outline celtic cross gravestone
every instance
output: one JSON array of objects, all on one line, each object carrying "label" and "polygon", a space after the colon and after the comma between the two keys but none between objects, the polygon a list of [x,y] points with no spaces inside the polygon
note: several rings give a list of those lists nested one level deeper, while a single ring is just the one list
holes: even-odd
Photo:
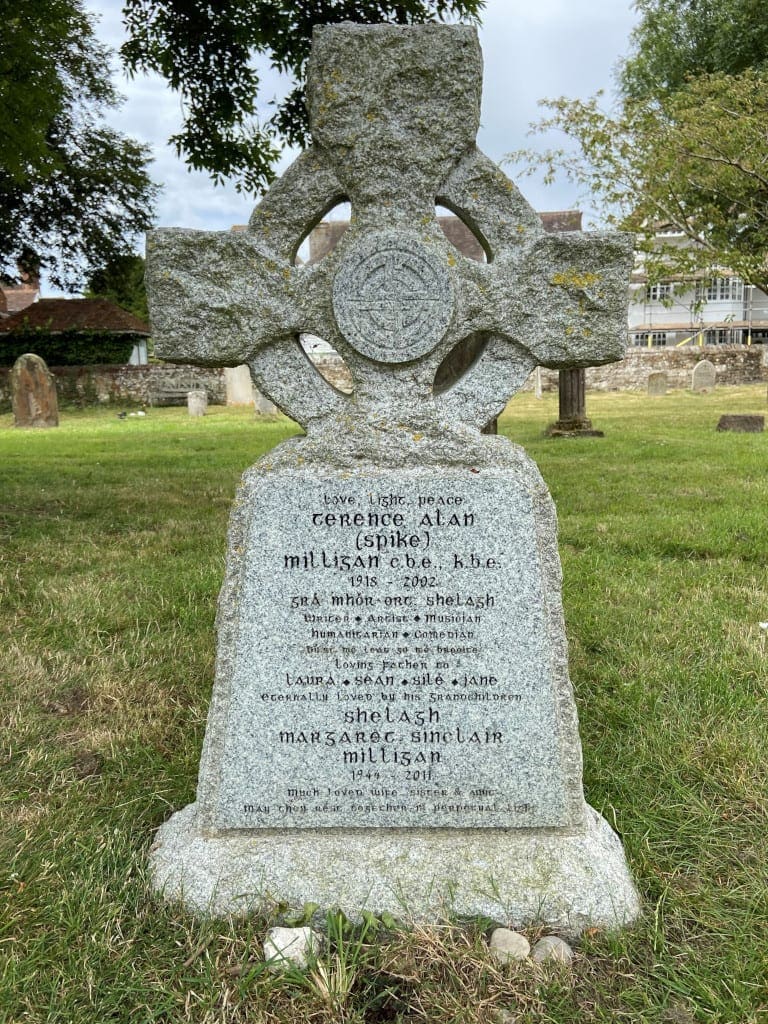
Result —
[{"label": "celtic cross gravestone", "polygon": [[[433,917],[447,910],[546,923],[573,934],[590,925],[618,925],[635,917],[638,902],[617,836],[584,801],[576,714],[568,674],[554,508],[538,470],[518,446],[479,433],[538,364],[562,368],[612,361],[622,354],[631,241],[621,234],[548,234],[512,182],[476,148],[482,63],[475,31],[467,27],[340,26],[316,29],[307,79],[312,143],[258,205],[246,233],[157,230],[148,239],[148,283],[156,347],[164,358],[215,365],[248,363],[258,388],[303,425],[307,435],[281,444],[245,473],[232,513],[226,574],[219,602],[217,669],[195,801],[162,826],[151,857],[155,886],[197,908],[226,913],[269,899]],[[336,248],[315,266],[295,266],[297,247],[328,210],[342,200],[351,202],[352,222]],[[353,395],[339,393],[318,374],[297,342],[303,332],[325,338],[344,358],[355,382]],[[487,264],[474,263],[455,250],[436,225],[435,203],[450,208],[471,228],[486,252]],[[442,362],[466,344],[479,353],[462,377],[445,388],[435,385]]]}]

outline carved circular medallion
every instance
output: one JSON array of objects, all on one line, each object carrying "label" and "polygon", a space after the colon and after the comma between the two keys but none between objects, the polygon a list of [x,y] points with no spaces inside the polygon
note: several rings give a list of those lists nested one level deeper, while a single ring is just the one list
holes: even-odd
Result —
[{"label": "carved circular medallion", "polygon": [[454,300],[448,272],[439,256],[415,239],[393,232],[381,232],[366,237],[346,254],[335,277],[333,288],[333,309],[340,330],[352,346],[362,354],[381,362],[398,363],[413,360],[433,350],[444,336],[453,315]]}]

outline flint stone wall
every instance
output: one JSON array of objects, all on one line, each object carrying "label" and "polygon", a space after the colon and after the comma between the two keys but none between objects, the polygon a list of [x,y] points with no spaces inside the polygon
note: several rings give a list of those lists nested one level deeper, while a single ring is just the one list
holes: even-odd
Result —
[{"label": "flint stone wall", "polygon": [[[669,390],[690,388],[693,368],[703,358],[710,360],[717,369],[717,385],[740,385],[768,382],[768,345],[747,346],[711,346],[684,348],[631,348],[621,362],[586,369],[587,389],[604,391],[646,391],[648,374],[662,370],[667,373]],[[223,369],[183,365],[150,365],[140,366],[122,365],[50,367],[56,380],[59,402],[83,405],[132,403],[149,404],[152,393],[164,389],[206,390],[210,404],[226,404],[226,387]],[[348,381],[348,372],[338,356],[323,352],[314,357],[331,383],[343,389]],[[0,413],[11,410],[10,368],[0,367]],[[541,374],[543,391],[557,391],[558,371],[543,368]],[[522,390],[533,391],[536,381],[532,374]]]},{"label": "flint stone wall", "polygon": [[[690,389],[693,369],[704,358],[716,365],[716,386],[760,383],[768,381],[768,345],[746,346],[712,346],[676,348],[630,348],[623,360],[609,365],[586,368],[586,384],[588,389],[603,391],[647,391],[648,374],[661,371],[667,372],[668,389]],[[542,391],[557,391],[558,371],[542,368]],[[535,377],[531,376],[522,390],[533,391],[535,384]]]},{"label": "flint stone wall", "polygon": [[[55,378],[59,402],[84,406],[133,403],[150,405],[153,395],[164,390],[206,390],[210,404],[226,404],[226,390],[223,369],[180,365],[94,365],[85,366],[49,367]],[[10,379],[10,368],[0,368],[0,411],[9,411],[11,406]],[[186,405],[186,394],[178,401],[178,405]]]}]

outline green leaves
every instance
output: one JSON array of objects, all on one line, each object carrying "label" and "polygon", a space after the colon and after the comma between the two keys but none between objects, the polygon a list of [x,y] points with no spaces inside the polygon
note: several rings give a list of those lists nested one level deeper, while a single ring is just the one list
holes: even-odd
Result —
[{"label": "green leaves", "polygon": [[[316,0],[310,4],[302,0],[229,0],[215,4],[197,0],[125,0],[124,13],[130,38],[120,51],[129,73],[157,72],[181,95],[185,110],[183,128],[169,140],[192,168],[208,171],[217,184],[231,177],[240,191],[254,193],[263,191],[274,177],[273,168],[283,143],[302,145],[307,142],[308,127],[304,96],[304,79],[313,26],[341,21],[415,23],[459,17],[476,21],[485,4],[483,0]],[[280,103],[259,103],[260,77],[253,61],[262,56],[275,69],[289,76],[296,85]],[[267,104],[276,108],[268,118],[262,113]]]},{"label": "green leaves", "polygon": [[636,5],[642,19],[632,34],[633,53],[622,64],[619,75],[620,92],[628,99],[647,99],[681,90],[692,76],[720,73],[738,75],[750,68],[765,69],[768,64],[768,21],[763,0],[637,0]]},{"label": "green leaves", "polygon": [[[724,266],[754,285],[766,284],[765,254],[768,243],[768,76],[751,69],[735,76],[713,74],[691,79],[684,88],[662,97],[627,100],[619,112],[611,115],[599,108],[600,95],[584,101],[562,98],[543,101],[550,114],[534,126],[534,133],[561,130],[576,147],[540,152],[530,149],[511,154],[511,158],[526,163],[528,172],[541,168],[547,180],[560,170],[598,202],[608,224],[636,233],[650,282],[668,276],[711,275]],[[677,239],[657,235],[659,228],[670,229],[689,241],[682,247]]]},{"label": "green leaves", "polygon": [[102,114],[119,101],[108,74],[110,52],[97,41],[81,0],[37,0],[18,5],[18,16],[9,19],[0,38],[0,105],[5,113],[0,131],[0,274],[14,278],[19,262],[28,270],[46,269],[54,286],[73,291],[82,283],[83,272],[132,249],[134,235],[151,227],[151,212],[158,191],[147,176],[148,149],[108,128]]},{"label": "green leaves", "polygon": [[104,266],[90,275],[86,292],[86,298],[104,297],[108,299],[139,318],[148,322],[149,318],[144,278],[145,260],[140,256],[130,253],[115,257]]},{"label": "green leaves", "polygon": [[[636,0],[642,19],[631,37],[633,52],[619,68],[619,84],[623,99],[618,112],[606,113],[599,107],[600,95],[584,101],[562,98],[542,103],[551,113],[532,128],[535,134],[554,129],[562,131],[575,147],[539,153],[530,149],[511,156],[528,164],[528,172],[541,168],[549,181],[560,169],[599,203],[607,223],[638,233],[638,245],[650,283],[665,277],[716,276],[724,267],[760,288],[768,287],[768,144],[768,27],[763,0]],[[659,229],[669,229],[679,237],[659,236]]]}]

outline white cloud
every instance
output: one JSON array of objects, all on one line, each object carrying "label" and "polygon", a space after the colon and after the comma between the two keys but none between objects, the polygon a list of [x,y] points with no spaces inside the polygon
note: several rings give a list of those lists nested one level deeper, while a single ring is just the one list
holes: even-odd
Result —
[{"label": "white cloud", "polygon": [[[539,116],[538,99],[562,95],[586,97],[601,88],[611,90],[613,67],[627,48],[629,34],[636,19],[629,0],[534,0],[526,3],[515,0],[488,0],[480,35],[485,65],[482,122],[478,145],[497,162],[508,152],[525,145],[528,124]],[[248,219],[253,203],[237,193],[233,186],[216,187],[205,173],[189,172],[166,141],[181,124],[181,102],[157,75],[126,78],[115,63],[115,81],[127,101],[109,117],[114,127],[152,146],[154,157],[152,176],[165,187],[158,208],[158,224],[222,230]],[[566,209],[577,204],[578,195],[565,181],[547,188],[528,178],[520,184],[527,198],[538,209]],[[87,7],[100,18],[96,34],[116,50],[124,39],[119,0],[88,0]],[[263,73],[263,91],[266,98],[283,95],[286,81],[268,68]],[[285,153],[281,170],[290,163],[293,154]]]}]

